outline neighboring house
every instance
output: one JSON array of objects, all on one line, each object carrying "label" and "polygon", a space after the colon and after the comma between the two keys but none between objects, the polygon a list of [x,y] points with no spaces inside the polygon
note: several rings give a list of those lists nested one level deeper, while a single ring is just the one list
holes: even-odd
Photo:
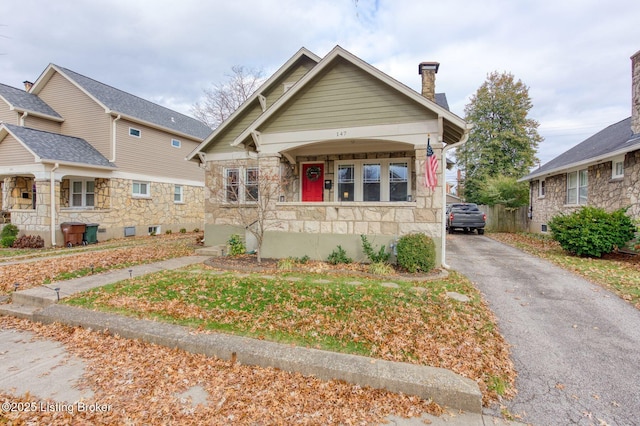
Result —
[{"label": "neighboring house", "polygon": [[[415,232],[424,233],[433,238],[441,255],[443,235],[445,149],[462,144],[469,135],[466,123],[447,109],[445,95],[435,93],[435,77],[439,63],[421,63],[419,69],[423,83],[423,96],[336,45],[323,59],[302,48],[258,89],[255,94],[205,140],[188,158],[206,163],[205,245],[212,246],[224,245],[231,234],[246,235],[240,209],[251,209],[255,197],[270,197],[267,208],[272,214],[268,220],[261,254],[265,257],[309,256],[316,259],[324,259],[340,244],[352,258],[362,259],[360,234],[366,234],[374,245],[391,245],[402,235]],[[437,185],[432,189],[425,185],[428,137],[438,162]],[[256,181],[269,176],[278,176],[283,184],[277,193],[258,195]]]},{"label": "neighboring house", "polygon": [[196,120],[51,63],[34,84],[25,82],[25,91],[0,83],[0,181],[2,185],[2,213],[25,234],[42,236],[47,245],[62,245],[65,241],[59,225],[64,222],[98,223],[98,240],[131,235],[144,235],[172,230],[203,228],[204,174],[202,169],[185,158],[212,130]]},{"label": "neighboring house", "polygon": [[620,208],[628,208],[628,214],[635,219],[640,219],[640,50],[632,58],[632,116],[617,123],[611,125],[570,149],[521,179],[530,183],[531,210],[531,222],[530,231],[535,232],[546,232],[548,222],[552,217],[561,213],[569,213],[585,205],[600,207],[610,211]]}]

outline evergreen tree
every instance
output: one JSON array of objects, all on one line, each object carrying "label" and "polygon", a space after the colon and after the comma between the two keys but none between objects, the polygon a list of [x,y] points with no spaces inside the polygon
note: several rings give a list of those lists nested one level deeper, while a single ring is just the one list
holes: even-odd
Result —
[{"label": "evergreen tree", "polygon": [[456,156],[459,166],[463,172],[464,179],[462,183],[465,201],[479,202],[481,189],[488,178],[504,176],[518,179],[526,174],[537,160],[536,151],[539,143],[543,140],[537,131],[539,123],[527,116],[533,105],[528,92],[528,88],[521,80],[515,81],[513,74],[492,72],[481,86],[465,108],[465,119],[474,125],[466,144],[457,149]]}]

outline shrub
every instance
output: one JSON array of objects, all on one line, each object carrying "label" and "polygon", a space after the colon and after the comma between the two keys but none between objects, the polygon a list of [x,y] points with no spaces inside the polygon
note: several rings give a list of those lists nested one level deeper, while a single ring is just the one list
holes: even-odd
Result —
[{"label": "shrub", "polygon": [[365,254],[372,263],[384,263],[388,262],[391,253],[386,251],[386,246],[382,245],[377,252],[374,249],[370,243],[365,235],[361,235],[362,244],[363,250]]},{"label": "shrub", "polygon": [[17,226],[13,224],[8,224],[3,227],[1,232],[0,233],[0,238],[5,237],[15,237],[19,234],[19,230]]},{"label": "shrub", "polygon": [[186,228],[182,228],[178,231],[183,234],[186,233]]},{"label": "shrub", "polygon": [[396,247],[397,251],[397,262],[399,266],[412,273],[419,272],[428,272],[435,267],[435,257],[436,259],[435,245],[432,239],[424,234],[409,234],[401,237],[398,242]]},{"label": "shrub", "polygon": [[19,249],[29,248],[36,249],[44,247],[44,241],[41,236],[23,235],[14,240],[12,247],[15,248],[21,248]]},{"label": "shrub", "polygon": [[16,238],[15,236],[2,236],[4,237],[0,237],[0,246],[8,248],[8,247],[12,247],[14,242],[15,242]]},{"label": "shrub", "polygon": [[340,264],[348,264],[353,262],[353,260],[347,256],[346,252],[339,244],[332,252],[328,257],[327,261],[331,264],[335,265]]},{"label": "shrub", "polygon": [[627,215],[624,207],[608,214],[604,209],[586,206],[571,214],[562,214],[554,217],[547,223],[553,237],[561,246],[565,250],[576,255],[598,257],[611,252],[618,247],[624,246],[627,242],[633,238],[636,231],[636,227]]},{"label": "shrub", "polygon": [[232,234],[227,242],[229,249],[229,255],[234,256],[241,255],[246,252],[246,248],[244,243],[238,234]]},{"label": "shrub", "polygon": [[304,256],[300,258],[296,257],[291,257],[284,258],[279,260],[277,264],[277,269],[286,270],[292,270],[295,266],[308,263],[310,259],[308,255],[304,255]]},{"label": "shrub", "polygon": [[369,265],[368,269],[369,273],[377,275],[390,275],[394,273],[395,271],[391,265],[385,262],[374,262]]},{"label": "shrub", "polygon": [[172,230],[170,229],[169,229],[165,231],[165,234],[169,235],[172,234]]}]

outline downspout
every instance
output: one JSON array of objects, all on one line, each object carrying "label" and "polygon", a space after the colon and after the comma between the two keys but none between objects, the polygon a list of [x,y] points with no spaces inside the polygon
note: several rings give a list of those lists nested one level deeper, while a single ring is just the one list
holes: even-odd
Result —
[{"label": "downspout", "polygon": [[119,113],[118,116],[113,120],[112,125],[112,157],[110,160],[111,163],[115,163],[116,159],[116,142],[117,124],[116,126],[117,121],[121,119],[121,115]]},{"label": "downspout", "polygon": [[24,127],[25,125],[25,120],[28,115],[29,115],[28,111],[24,111],[19,120],[19,126]]},{"label": "downspout", "polygon": [[[446,262],[446,190],[446,182],[444,178],[442,184],[443,205],[443,209],[442,217],[443,215],[443,220],[441,228],[441,238],[442,242],[441,247],[441,261],[442,267],[446,269],[450,269],[450,266]],[[468,124],[467,130],[460,141],[456,143],[445,146],[442,150],[442,156],[441,163],[443,166],[443,177],[447,175],[444,169],[446,169],[446,154],[450,149],[458,147],[465,144],[469,137],[469,131],[471,127]]]},{"label": "downspout", "polygon": [[50,195],[51,203],[50,201],[51,209],[51,222],[50,229],[52,246],[55,247],[56,245],[56,212],[55,189],[55,171],[59,168],[59,164],[55,163],[54,167],[50,170]]}]

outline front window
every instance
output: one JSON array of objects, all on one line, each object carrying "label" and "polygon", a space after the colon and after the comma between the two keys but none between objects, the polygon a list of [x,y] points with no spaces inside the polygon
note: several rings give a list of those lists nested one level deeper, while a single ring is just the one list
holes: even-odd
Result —
[{"label": "front window", "polygon": [[258,200],[259,194],[259,189],[258,182],[259,172],[258,168],[246,168],[245,183],[245,202],[254,202]]},{"label": "front window", "polygon": [[95,184],[94,180],[87,180],[85,181],[81,180],[79,181],[71,181],[71,186],[70,203],[71,207],[94,207],[95,193]]},{"label": "front window", "polygon": [[354,174],[354,164],[349,164],[347,165],[342,165],[338,166],[338,188],[337,195],[339,201],[354,201],[355,197]]},{"label": "front window", "polygon": [[337,162],[337,190],[335,196],[336,201],[359,201],[366,202],[407,201],[410,194],[409,180],[410,176],[409,161],[406,159],[378,160],[373,161],[369,160],[356,160]]},{"label": "front window", "polygon": [[226,181],[225,185],[226,189],[226,202],[234,202],[238,201],[239,192],[240,178],[239,180],[240,173],[239,169],[235,168],[226,169]]},{"label": "front window", "polygon": [[231,168],[225,169],[225,196],[226,202],[231,202],[248,203],[258,201],[259,195],[259,169],[255,167],[243,168]]},{"label": "front window", "polygon": [[575,171],[567,174],[567,204],[587,204],[588,172],[585,168],[584,170]]},{"label": "front window", "polygon": [[147,182],[140,182],[134,181],[132,187],[132,194],[133,196],[142,197],[149,197],[150,195],[150,184]]}]

